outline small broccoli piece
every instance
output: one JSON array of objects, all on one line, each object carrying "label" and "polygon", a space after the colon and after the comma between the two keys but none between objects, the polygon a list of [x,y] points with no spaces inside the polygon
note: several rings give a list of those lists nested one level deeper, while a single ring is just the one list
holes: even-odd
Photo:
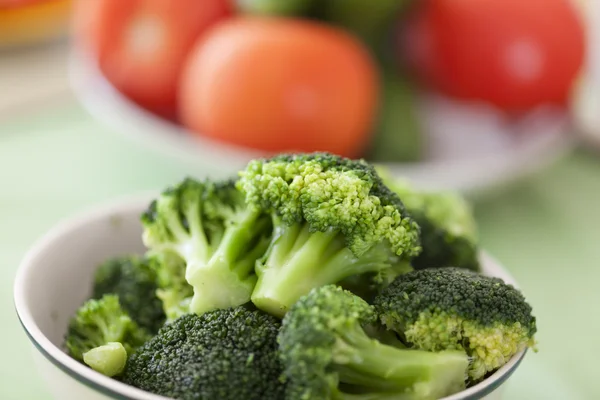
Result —
[{"label": "small broccoli piece", "polygon": [[94,348],[83,354],[83,362],[96,371],[110,377],[119,375],[123,370],[126,364],[127,358],[127,351],[121,343],[117,342],[109,342],[107,344]]},{"label": "small broccoli piece", "polygon": [[282,155],[267,159],[252,160],[240,174],[239,187],[246,195],[246,202],[251,206],[271,215],[274,233],[267,253],[256,265],[258,280],[251,298],[258,308],[281,317],[297,299],[315,287],[339,282],[348,277],[373,272],[376,276],[388,275],[395,265],[419,254],[419,228],[405,213],[403,205],[397,195],[384,186],[374,168],[363,160],[351,160],[325,153]]},{"label": "small broccoli piece", "polygon": [[83,362],[83,354],[97,347],[113,342],[120,342],[130,354],[152,336],[144,329],[139,327],[121,307],[118,296],[112,294],[108,294],[99,299],[89,299],[79,308],[69,324],[65,340],[65,344],[68,352],[75,359]]},{"label": "small broccoli piece", "polygon": [[189,309],[193,294],[193,288],[185,279],[186,264],[184,260],[174,253],[166,252],[162,252],[155,253],[150,250],[147,254],[150,266],[156,274],[158,287],[156,294],[161,301],[167,323],[171,322],[181,316],[190,312]]},{"label": "small broccoli piece", "polygon": [[381,321],[387,327],[403,336],[407,342],[416,348],[432,351],[451,349],[464,349],[472,358],[469,374],[473,381],[477,381],[506,363],[517,352],[534,345],[534,335],[536,331],[536,319],[532,314],[532,309],[520,292],[512,286],[504,283],[501,279],[484,276],[469,270],[449,267],[445,268],[418,270],[400,276],[378,295],[374,303]]},{"label": "small broccoli piece", "polygon": [[376,322],[377,317],[372,306],[350,292],[334,285],[327,285],[315,289],[298,300],[284,317],[279,338],[281,355],[287,381],[286,400],[310,399],[319,400],[337,399],[376,400],[395,398],[400,399],[437,399],[464,389],[469,361],[464,351],[446,351],[435,353],[387,345],[371,337],[367,333]]},{"label": "small broccoli piece", "polygon": [[282,369],[278,353],[277,336],[280,326],[280,320],[258,310],[252,311],[241,305],[240,307],[211,311],[201,315],[191,314],[184,315],[161,329],[157,335],[149,341],[130,357],[123,375],[124,382],[150,392],[171,398],[183,400],[225,399],[264,400],[278,400],[283,398],[284,386],[280,379]]},{"label": "small broccoli piece", "polygon": [[99,299],[106,294],[116,294],[122,307],[140,327],[147,329],[150,333],[156,333],[165,321],[162,302],[156,295],[157,287],[155,273],[150,266],[148,260],[136,255],[125,256],[112,258],[104,262],[96,271],[92,298]]},{"label": "small broccoli piece", "polygon": [[419,191],[408,182],[404,180],[392,177],[382,168],[378,168],[379,173],[389,188],[398,194],[410,214],[421,228],[421,238],[422,252],[412,260],[412,264],[415,269],[450,267],[464,268],[480,272],[479,253],[479,242],[477,226],[472,210],[468,202],[457,193],[449,192],[433,192]]},{"label": "small broccoli piece", "polygon": [[215,182],[205,181],[201,182],[188,178],[174,187],[166,190],[152,203],[141,219],[144,227],[143,240],[147,247],[154,253],[174,253],[186,262],[185,278],[192,287],[194,292],[189,308],[191,312],[200,314],[212,310],[237,306],[248,302],[256,281],[254,266],[257,259],[262,256],[267,248],[271,232],[270,219],[256,210],[247,208],[244,201],[244,196],[235,188],[235,181]]}]

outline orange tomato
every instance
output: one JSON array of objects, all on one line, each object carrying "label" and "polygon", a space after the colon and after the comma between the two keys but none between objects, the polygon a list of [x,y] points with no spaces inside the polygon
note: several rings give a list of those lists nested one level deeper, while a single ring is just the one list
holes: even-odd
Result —
[{"label": "orange tomato", "polygon": [[98,62],[100,70],[118,90],[141,105],[155,112],[171,114],[176,110],[177,84],[184,59],[197,38],[214,24],[232,14],[231,5],[228,0],[126,0],[79,0],[75,10],[75,29],[77,40]]},{"label": "orange tomato", "polygon": [[221,24],[199,42],[191,52],[180,83],[180,116],[183,123],[197,134],[230,143],[271,152],[292,151],[329,151],[343,156],[356,157],[363,152],[370,138],[378,94],[378,77],[374,63],[365,48],[354,38],[341,30],[309,21],[253,17],[231,19]]}]

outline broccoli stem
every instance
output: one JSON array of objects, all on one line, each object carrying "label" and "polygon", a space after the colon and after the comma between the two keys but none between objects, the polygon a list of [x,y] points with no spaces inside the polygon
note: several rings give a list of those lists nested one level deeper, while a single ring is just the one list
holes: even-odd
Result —
[{"label": "broccoli stem", "polygon": [[409,392],[405,393],[366,393],[362,394],[341,392],[336,394],[334,398],[336,400],[421,400],[423,399],[413,393]]},{"label": "broccoli stem", "polygon": [[186,230],[180,219],[178,214],[174,213],[168,213],[168,225],[171,232],[180,244],[178,252],[185,260],[193,259],[206,261],[209,257],[210,247],[202,222],[202,218],[199,208],[190,202],[183,211],[186,218],[189,229],[189,234]]},{"label": "broccoli stem", "polygon": [[188,293],[182,294],[181,290],[171,288],[169,289],[157,289],[157,296],[163,303],[163,308],[165,311],[167,322],[171,322],[183,315],[189,312],[191,298],[186,296]]},{"label": "broccoli stem", "polygon": [[251,300],[257,307],[275,316],[282,317],[295,302],[313,288],[336,283],[347,277],[388,267],[389,254],[382,248],[376,247],[358,259],[346,245],[343,236],[335,230],[311,232],[308,223],[299,223],[289,226],[274,218],[274,237],[264,261],[257,263],[256,272],[258,278]]},{"label": "broccoli stem", "polygon": [[238,221],[234,223],[227,228],[218,248],[212,256],[210,260],[223,259],[232,265],[231,270],[235,272],[241,277],[247,276],[252,273],[255,266],[256,260],[262,256],[266,250],[269,242],[266,234],[270,228],[270,224],[268,220],[261,217],[260,213],[255,211],[246,211]]},{"label": "broccoli stem", "polygon": [[420,350],[401,349],[383,344],[367,336],[361,326],[345,328],[334,349],[334,358],[341,382],[363,388],[370,393],[374,392],[383,393],[406,392],[407,387],[422,399],[436,398],[447,394],[449,388],[453,391],[457,391],[464,387],[468,362],[467,354],[458,351],[434,353]]},{"label": "broccoli stem", "polygon": [[94,348],[83,354],[83,362],[96,371],[110,377],[116,376],[122,372],[126,364],[127,358],[127,352],[123,345],[119,342],[109,342],[107,344]]},{"label": "broccoli stem", "polygon": [[88,337],[97,343],[118,342],[126,334],[129,317],[123,316],[119,316],[108,321],[106,319],[99,316],[95,316],[94,323],[97,327],[97,330],[89,330]]},{"label": "broccoli stem", "polygon": [[186,271],[186,278],[188,282],[194,289],[194,294],[190,306],[190,311],[199,314],[218,309],[238,306],[248,302],[257,279],[253,272],[256,260],[262,256],[268,247],[268,241],[265,234],[269,229],[270,225],[268,220],[261,218],[260,212],[248,211],[237,216],[238,218],[230,225],[226,229],[216,249],[207,262],[201,258],[189,261]]},{"label": "broccoli stem", "polygon": [[242,279],[236,272],[229,269],[232,266],[226,261],[217,259],[206,264],[202,264],[197,268],[196,272],[188,281],[193,288],[194,293],[190,305],[190,311],[197,314],[201,314],[213,310],[238,306],[248,302],[256,281],[256,277],[251,275]]}]

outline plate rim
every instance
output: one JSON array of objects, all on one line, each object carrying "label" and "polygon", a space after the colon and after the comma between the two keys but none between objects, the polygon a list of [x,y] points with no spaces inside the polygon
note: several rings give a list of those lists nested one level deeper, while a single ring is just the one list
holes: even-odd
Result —
[{"label": "plate rim", "polygon": [[[76,98],[93,118],[114,132],[153,150],[159,154],[192,166],[221,165],[227,170],[243,169],[249,160],[265,156],[269,153],[194,135],[184,127],[155,115],[135,104],[110,84],[87,55],[82,50],[72,47],[68,59],[69,81]],[[415,177],[414,183],[419,185],[423,182],[425,188],[436,188],[458,191],[466,195],[478,194],[526,177],[544,169],[568,154],[575,148],[576,138],[571,135],[568,124],[547,133],[542,134],[518,147],[512,153],[507,151],[458,160],[450,160],[410,162],[371,162],[386,167],[394,176]],[[431,184],[421,178],[437,176],[437,183]],[[216,173],[225,171],[215,167]]]}]

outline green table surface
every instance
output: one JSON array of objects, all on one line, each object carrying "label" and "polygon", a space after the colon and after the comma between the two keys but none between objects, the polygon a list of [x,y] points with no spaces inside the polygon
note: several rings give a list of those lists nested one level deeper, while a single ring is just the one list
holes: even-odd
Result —
[{"label": "green table surface", "polygon": [[[539,352],[528,354],[522,365],[507,383],[506,399],[558,399],[563,400],[600,399],[600,381],[597,361],[600,357],[600,289],[600,158],[581,152],[575,152],[542,173],[493,197],[479,202],[476,207],[484,247],[502,262],[516,278],[532,305],[539,320]],[[0,313],[2,346],[0,366],[0,399],[51,399],[32,363],[30,345],[15,316],[12,297],[13,278],[18,265],[30,244],[59,220],[80,209],[116,196],[161,188],[188,173],[205,174],[211,171],[192,171],[172,159],[167,159],[107,130],[91,118],[75,102],[67,102],[36,114],[12,118],[0,124],[0,289]]]}]

